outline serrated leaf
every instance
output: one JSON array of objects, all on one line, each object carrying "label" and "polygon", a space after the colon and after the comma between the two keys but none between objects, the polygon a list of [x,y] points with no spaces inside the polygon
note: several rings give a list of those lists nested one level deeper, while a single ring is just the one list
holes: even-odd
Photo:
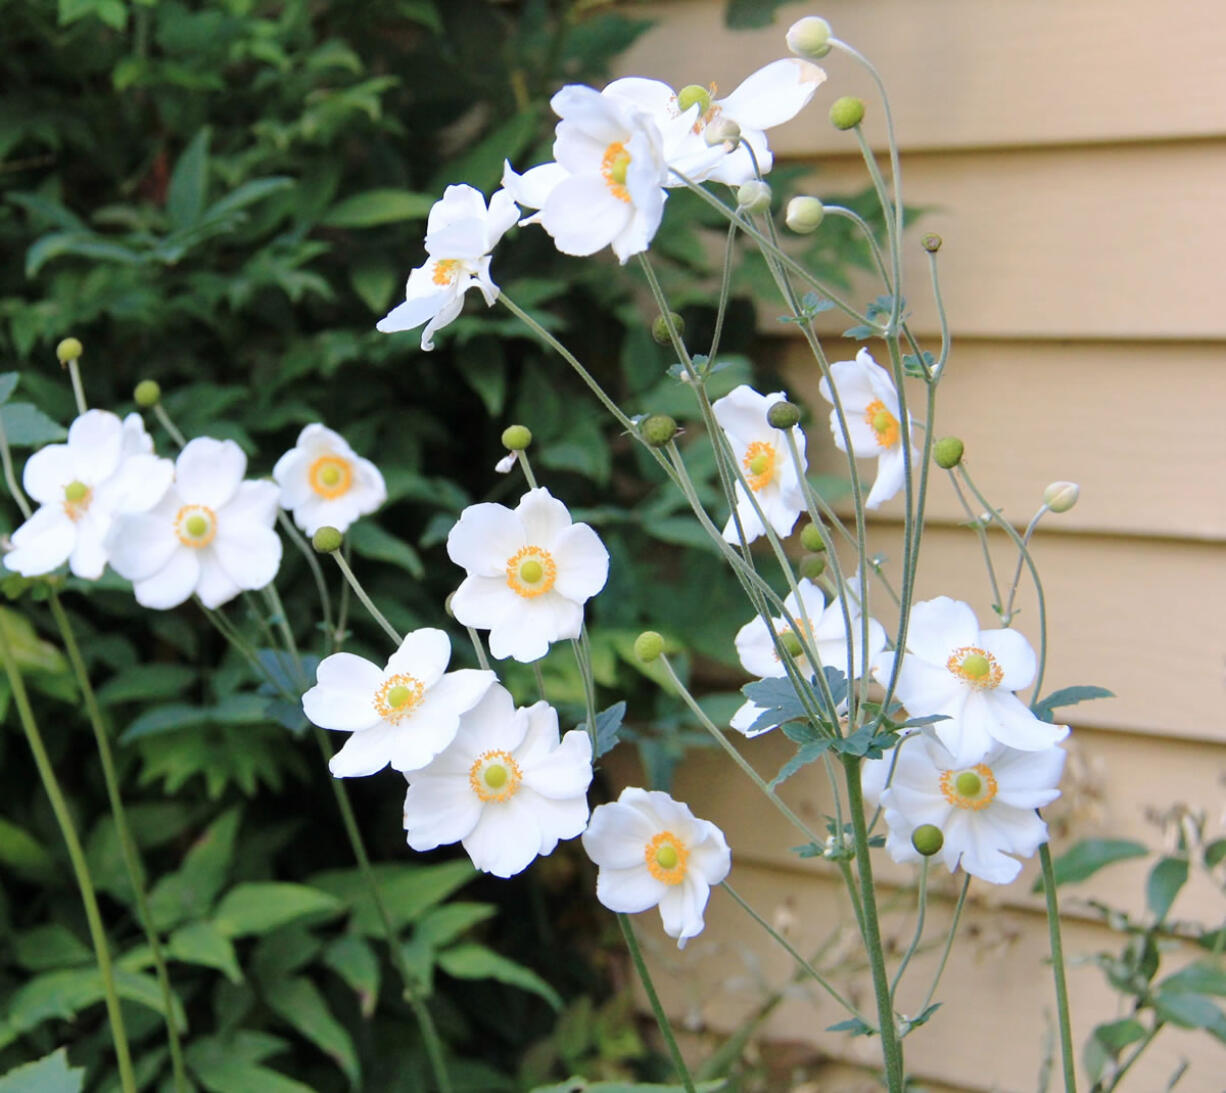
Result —
[{"label": "serrated leaf", "polygon": [[593,754],[593,759],[603,756],[616,745],[626,710],[626,702],[622,700],[596,714],[595,721],[595,744]]},{"label": "serrated leaf", "polygon": [[213,921],[220,933],[230,938],[262,934],[304,918],[330,918],[340,913],[344,906],[339,899],[320,889],[301,884],[282,882],[256,882],[241,884],[231,889],[222,899],[212,917]]},{"label": "serrated leaf", "polygon": [[1146,890],[1146,901],[1151,911],[1159,922],[1164,920],[1178,894],[1188,879],[1189,864],[1186,858],[1161,858],[1152,868],[1147,879]]},{"label": "serrated leaf", "polygon": [[178,158],[168,184],[166,202],[166,210],[172,229],[179,230],[195,226],[201,219],[206,200],[209,165],[209,149],[211,134],[209,127],[205,126],[198,131]]},{"label": "serrated leaf", "polygon": [[0,416],[8,443],[12,447],[39,447],[45,444],[63,441],[67,435],[66,430],[36,407],[27,403],[7,403],[0,407]]},{"label": "serrated leaf", "polygon": [[437,200],[435,196],[401,189],[382,188],[374,189],[350,196],[333,206],[320,220],[320,226],[345,229],[365,228],[406,221],[425,219]]},{"label": "serrated leaf", "polygon": [[1032,705],[1032,710],[1039,719],[1051,723],[1054,719],[1054,709],[1096,699],[1115,697],[1114,693],[1103,687],[1088,685],[1066,687],[1053,692]]},{"label": "serrated leaf", "polygon": [[564,1004],[557,991],[530,969],[483,946],[473,943],[466,943],[438,953],[437,962],[442,970],[455,978],[469,980],[492,979],[537,995],[543,999],[555,1010],[560,1010]]},{"label": "serrated leaf", "polygon": [[363,557],[393,564],[405,570],[417,580],[424,576],[425,570],[420,556],[411,546],[387,532],[371,521],[363,520],[355,524],[347,531],[346,536],[354,552]]},{"label": "serrated leaf", "polygon": [[[1130,840],[1110,839],[1088,839],[1077,843],[1053,862],[1056,885],[1082,882],[1101,869],[1116,862],[1144,856],[1149,852],[1144,845]],[[1036,880],[1032,890],[1036,892],[1043,891],[1042,877]]]},{"label": "serrated leaf", "polygon": [[795,754],[780,770],[770,784],[774,788],[806,766],[819,760],[827,752],[834,741],[830,740],[824,740],[802,745]]},{"label": "serrated leaf", "polygon": [[66,1049],[61,1048],[37,1061],[17,1067],[0,1076],[0,1093],[80,1093],[83,1087],[86,1073],[83,1068],[71,1068],[68,1063]]},{"label": "serrated leaf", "polygon": [[264,984],[263,997],[269,1007],[303,1036],[331,1058],[346,1076],[352,1089],[360,1087],[361,1073],[356,1051],[351,1036],[332,1014],[319,990],[312,981],[301,975]]}]

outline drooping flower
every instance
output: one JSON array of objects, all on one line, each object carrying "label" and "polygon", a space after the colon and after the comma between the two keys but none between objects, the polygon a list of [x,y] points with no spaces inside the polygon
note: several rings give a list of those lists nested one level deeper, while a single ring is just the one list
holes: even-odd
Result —
[{"label": "drooping flower", "polygon": [[507,689],[494,683],[477,705],[462,715],[455,740],[429,764],[406,775],[409,784],[403,808],[408,845],[419,852],[460,841],[478,869],[506,878],[523,871],[535,857],[550,854],[559,840],[579,836],[586,826],[589,813],[585,794],[592,779],[591,744],[586,731],[575,729],[560,737],[556,711],[543,701],[517,710]]},{"label": "drooping flower", "polygon": [[433,333],[454,320],[461,312],[466,291],[475,286],[479,288],[488,306],[493,306],[500,290],[490,277],[491,252],[503,235],[518,220],[518,210],[510,194],[501,189],[492,196],[487,209],[484,195],[469,185],[448,186],[441,200],[434,204],[428,217],[425,249],[429,257],[426,263],[410,272],[406,287],[406,300],[376,324],[379,331],[389,333],[411,330],[425,323],[421,344],[423,350],[433,350]]},{"label": "drooping flower", "polygon": [[153,456],[153,444],[138,413],[123,419],[105,410],[88,410],[70,425],[66,443],[47,445],[30,457],[23,472],[24,490],[41,506],[12,535],[13,548],[4,558],[5,567],[26,577],[49,573],[67,561],[73,575],[93,581],[101,576],[107,561],[106,536],[117,513],[146,511],[158,502],[170,484],[173,473],[172,461]]},{"label": "drooping flower", "polygon": [[[770,425],[767,416],[771,406],[787,399],[783,392],[762,395],[746,385],[741,385],[713,404],[714,415],[726,434],[735,459],[740,463],[749,486],[768,523],[780,537],[789,535],[799,514],[806,506],[798,472],[789,450],[787,433]],[[736,509],[746,541],[751,542],[766,532],[748,494],[738,482]],[[804,433],[797,425],[790,430],[799,454],[801,472],[807,468]],[[723,538],[732,544],[739,541],[736,518],[730,517],[723,531]]]},{"label": "drooping flower", "polygon": [[[981,630],[971,606],[944,596],[913,605],[906,636],[906,651],[899,669],[895,695],[913,717],[943,715],[950,719],[933,724],[934,732],[960,765],[977,763],[995,743],[1026,751],[1044,750],[1068,735],[1068,727],[1039,720],[1014,693],[1033,683],[1037,664],[1034,651],[1024,636],[1012,629]],[[894,665],[895,651],[881,652],[874,668],[874,677],[887,683]]]},{"label": "drooping flower", "polygon": [[705,928],[703,915],[711,886],[723,882],[731,868],[731,854],[723,834],[713,823],[695,818],[689,808],[663,792],[626,787],[616,802],[597,806],[582,840],[587,854],[598,867],[597,898],[610,910],[620,913],[638,913],[658,905],[666,934],[678,940],[679,949]]},{"label": "drooping flower", "polygon": [[547,489],[538,488],[526,493],[514,511],[496,503],[481,503],[466,508],[447,538],[448,556],[468,573],[451,600],[451,609],[456,619],[465,626],[489,630],[490,652],[498,659],[510,657],[527,664],[545,655],[551,642],[579,637],[585,602],[604,587],[608,570],[608,552],[589,525],[573,523],[565,505],[551,496]]},{"label": "drooping flower", "polygon": [[[909,440],[915,425],[909,414],[907,428],[903,428],[897,392],[889,373],[875,362],[867,349],[861,349],[853,361],[833,362],[829,368],[843,409],[853,454],[857,458],[878,458],[877,476],[865,502],[866,508],[875,509],[898,493],[905,481],[904,433]],[[836,409],[831,411],[830,424],[835,444],[840,450],[847,451],[846,442]],[[821,396],[833,403],[830,383],[824,377],[819,384]],[[918,468],[920,456],[918,449],[911,440],[911,465]]]},{"label": "drooping flower", "polygon": [[340,435],[320,424],[309,424],[301,432],[294,447],[280,457],[273,470],[273,476],[280,489],[280,506],[292,511],[295,523],[310,537],[321,527],[329,526],[343,532],[361,516],[375,511],[386,499],[386,489],[382,475],[372,462],[356,455]]},{"label": "drooping flower", "polygon": [[428,764],[455,740],[462,715],[473,708],[495,682],[494,672],[470,669],[445,672],[451,653],[450,639],[442,629],[424,628],[408,633],[383,669],[366,659],[346,652],[330,655],[318,664],[316,684],[303,695],[303,711],[311,722],[323,728],[352,734],[330,761],[330,770],[336,778],[372,775],[389,764],[401,772],[418,770]]},{"label": "drooping flower", "polygon": [[201,437],[188,442],[175,462],[174,481],[159,502],[146,513],[118,516],[105,541],[112,566],[122,576],[133,582],[135,597],[142,606],[163,610],[178,606],[195,593],[207,608],[216,608],[241,592],[262,588],[274,579],[280,564],[282,543],[272,528],[276,518],[278,490],[271,480],[243,481],[247,459],[235,441]]},{"label": "drooping flower", "polygon": [[[876,619],[868,618],[868,657],[863,656],[864,634],[862,623],[860,579],[853,577],[846,582],[848,614],[851,620],[852,647],[852,670],[848,672],[848,650],[846,623],[842,607],[837,599],[826,604],[821,589],[805,578],[798,582],[799,602],[795,594],[789,594],[783,605],[802,629],[807,616],[808,641],[812,644],[822,667],[834,668],[851,680],[859,679],[864,664],[870,665],[884,648],[886,637],[884,629]],[[763,678],[782,678],[788,673],[765,621],[758,615],[738,631],[734,642],[744,670]],[[815,678],[815,667],[804,653],[799,637],[783,616],[772,618],[771,623],[797,667],[809,679]],[[764,709],[749,700],[734,715],[729,725],[751,738],[769,729],[751,729]]]},{"label": "drooping flower", "polygon": [[[921,825],[934,824],[945,838],[939,855],[952,873],[960,866],[968,873],[995,884],[1010,884],[1021,870],[1021,863],[1009,854],[1030,857],[1047,838],[1047,826],[1034,810],[1055,801],[1066,755],[1062,748],[1054,746],[1035,751],[1021,751],[996,744],[976,763],[961,763],[935,738],[926,731],[897,745],[897,755],[888,752],[882,759],[867,761],[862,769],[867,797],[880,799],[888,829],[886,848],[896,862],[918,861],[920,856],[911,843],[912,832]],[[893,763],[888,789],[880,790]]]}]

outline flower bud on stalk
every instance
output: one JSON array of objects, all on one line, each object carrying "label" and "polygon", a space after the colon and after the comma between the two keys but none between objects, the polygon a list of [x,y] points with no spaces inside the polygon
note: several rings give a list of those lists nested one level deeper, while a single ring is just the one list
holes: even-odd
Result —
[{"label": "flower bud on stalk", "polygon": [[824,206],[820,199],[810,196],[797,196],[790,199],[785,212],[785,223],[789,229],[798,234],[809,234],[816,230],[824,220]]},{"label": "flower bud on stalk", "polygon": [[737,201],[738,211],[754,214],[764,213],[770,209],[772,194],[770,186],[761,180],[753,179],[741,185],[737,192]]},{"label": "flower bud on stalk", "polygon": [[932,824],[924,824],[916,827],[911,836],[911,842],[916,851],[926,857],[930,857],[940,852],[943,846],[944,840],[943,834],[939,828]]},{"label": "flower bud on stalk", "polygon": [[783,430],[791,429],[799,423],[801,413],[799,407],[789,401],[781,400],[772,404],[768,410],[767,415],[768,422],[772,428]]},{"label": "flower bud on stalk", "polygon": [[786,42],[789,49],[795,55],[807,60],[818,60],[830,53],[831,27],[825,19],[818,16],[809,16],[800,19],[791,26],[786,35]]},{"label": "flower bud on stalk", "polygon": [[1048,485],[1043,494],[1043,501],[1049,510],[1055,513],[1063,513],[1075,506],[1079,497],[1079,485],[1075,483],[1066,481],[1057,481]]},{"label": "flower bud on stalk", "polygon": [[670,323],[679,338],[684,334],[685,324],[681,314],[670,311],[667,318],[661,314],[654,319],[651,326],[651,336],[656,343],[662,345],[670,345],[672,341],[672,336],[670,332]]},{"label": "flower bud on stalk", "polygon": [[827,561],[822,553],[806,554],[799,562],[798,569],[801,576],[812,581],[818,579],[825,570]]},{"label": "flower bud on stalk", "polygon": [[59,342],[56,349],[57,358],[62,366],[67,366],[70,362],[78,360],[83,355],[83,346],[80,340],[74,337],[68,337]]},{"label": "flower bud on stalk", "polygon": [[948,436],[940,439],[934,444],[933,453],[934,460],[941,469],[951,469],[961,462],[964,452],[964,445],[961,439],[953,436]]},{"label": "flower bud on stalk", "polygon": [[676,421],[671,416],[664,414],[653,414],[644,419],[639,427],[640,433],[647,444],[655,448],[661,448],[667,445],[679,431]]},{"label": "flower bud on stalk", "polygon": [[943,241],[942,237],[938,234],[934,233],[928,233],[923,236],[921,240],[921,244],[924,250],[929,253],[935,253],[939,251],[942,245]]},{"label": "flower bud on stalk", "polygon": [[342,545],[343,537],[340,531],[334,527],[325,526],[318,529],[312,537],[312,546],[319,553],[329,554],[338,551]]},{"label": "flower bud on stalk", "polygon": [[806,550],[817,553],[825,551],[826,545],[819,526],[813,523],[809,523],[801,530],[801,543]]},{"label": "flower bud on stalk", "polygon": [[133,396],[136,405],[143,409],[151,409],[160,402],[161,393],[160,386],[155,380],[146,379],[139,382],[134,389]]},{"label": "flower bud on stalk", "polygon": [[651,663],[660,657],[664,650],[664,638],[656,631],[643,631],[634,641],[633,650],[637,659],[644,663]]},{"label": "flower bud on stalk", "polygon": [[526,450],[532,442],[532,433],[526,426],[514,424],[504,430],[501,438],[503,446],[510,451],[519,451]]},{"label": "flower bud on stalk", "polygon": [[839,130],[849,130],[859,125],[863,119],[865,112],[865,105],[862,99],[852,96],[845,96],[838,99],[831,105],[829,116],[831,123]]}]

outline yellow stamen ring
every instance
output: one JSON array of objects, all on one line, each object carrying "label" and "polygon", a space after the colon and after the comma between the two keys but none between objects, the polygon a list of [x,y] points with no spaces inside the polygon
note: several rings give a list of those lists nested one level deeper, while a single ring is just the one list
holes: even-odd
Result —
[{"label": "yellow stamen ring", "polygon": [[942,772],[940,783],[941,793],[950,804],[959,809],[979,811],[986,808],[991,804],[998,792],[998,784],[991,769],[983,763],[961,770],[947,770]]},{"label": "yellow stamen ring", "polygon": [[212,542],[217,532],[217,519],[212,509],[203,505],[187,505],[180,508],[174,520],[174,532],[183,545],[193,549],[203,549]]},{"label": "yellow stamen ring", "polygon": [[747,447],[742,463],[751,490],[758,492],[770,483],[775,476],[777,455],[774,446],[765,442],[755,441]]},{"label": "yellow stamen ring", "polygon": [[421,702],[426,689],[423,683],[413,676],[405,673],[398,673],[385,680],[376,692],[373,699],[374,708],[381,718],[394,724],[406,717]]},{"label": "yellow stamen ring", "polygon": [[687,866],[688,850],[684,842],[670,831],[663,831],[653,837],[645,846],[644,857],[649,871],[654,878],[669,886],[680,884],[685,878]]},{"label": "yellow stamen ring", "polygon": [[898,419],[887,409],[881,400],[875,400],[866,406],[864,414],[864,420],[874,431],[878,444],[883,448],[892,448],[899,443],[900,428]]},{"label": "yellow stamen ring", "polygon": [[350,490],[353,480],[352,466],[349,460],[333,454],[328,454],[319,457],[312,463],[308,471],[308,481],[313,491],[320,497],[330,500],[342,496]]},{"label": "yellow stamen ring", "polygon": [[608,145],[602,158],[601,173],[609,190],[617,200],[629,203],[631,199],[625,184],[628,174],[631,157],[622,142],[613,142]]},{"label": "yellow stamen ring", "polygon": [[955,649],[948,659],[946,665],[949,671],[977,690],[985,690],[997,688],[1003,678],[1003,671],[992,654],[979,647],[966,646]]},{"label": "yellow stamen ring", "polygon": [[92,500],[92,489],[84,483],[75,479],[64,488],[64,496],[63,509],[66,515],[71,521],[76,522],[87,511]]},{"label": "yellow stamen ring", "polygon": [[551,590],[556,582],[557,567],[550,553],[542,548],[530,545],[523,548],[506,561],[507,584],[518,595],[525,598],[534,598]]},{"label": "yellow stamen ring", "polygon": [[469,780],[472,790],[483,803],[508,801],[517,792],[522,781],[522,772],[512,755],[504,750],[497,749],[484,752],[475,760],[470,769]]},{"label": "yellow stamen ring", "polygon": [[459,273],[460,259],[441,259],[435,261],[433,265],[432,276],[433,283],[439,286],[451,285],[456,279]]}]

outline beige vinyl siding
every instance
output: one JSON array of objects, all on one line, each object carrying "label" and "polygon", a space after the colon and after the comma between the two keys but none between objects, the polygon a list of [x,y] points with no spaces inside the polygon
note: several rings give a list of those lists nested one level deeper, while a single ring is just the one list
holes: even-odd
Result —
[{"label": "beige vinyl siding", "polygon": [[[902,152],[905,200],[927,211],[906,245],[906,291],[914,331],[935,352],[937,327],[919,234],[934,230],[944,237],[939,273],[954,340],[935,432],[962,436],[977,484],[1012,522],[1025,524],[1050,480],[1074,479],[1084,491],[1076,509],[1046,520],[1033,545],[1049,597],[1050,661],[1044,691],[1075,683],[1101,683],[1118,697],[1064,710],[1074,727],[1064,799],[1050,811],[1055,853],[1087,836],[1126,837],[1169,849],[1181,807],[1204,818],[1208,839],[1226,833],[1226,424],[1226,292],[1220,270],[1226,250],[1226,63],[1226,6],[1210,0],[1175,0],[1156,9],[1137,0],[843,0],[781,7],[774,27],[746,33],[722,28],[723,0],[675,0],[638,7],[660,23],[633,48],[620,70],[680,84],[715,81],[724,93],[757,67],[784,54],[781,35],[793,18],[817,12],[876,62],[891,93]],[[936,997],[944,1008],[906,1041],[909,1069],[936,1089],[1034,1091],[1054,1005],[1041,900],[1030,892],[1033,864],[1008,889],[975,883],[963,934]],[[832,870],[789,852],[801,840],[719,755],[700,754],[679,771],[677,794],[726,830],[735,855],[731,883],[806,952],[837,930],[823,967],[856,960],[846,899]],[[734,1027],[791,977],[789,957],[755,931],[730,898],[716,892],[705,933],[680,954],[646,917],[641,922],[670,1007],[689,1027],[716,1034]],[[1142,915],[1149,860],[1115,866],[1064,894],[1077,1055],[1094,1024],[1123,1014],[1101,973],[1084,959],[1123,943],[1093,918],[1086,901],[1098,898]],[[861,94],[868,102],[867,133],[882,150],[882,113],[866,79],[845,57],[830,57],[828,82],[806,115],[771,135],[779,159],[813,166],[813,192],[826,196],[859,191],[868,181],[852,139],[825,123],[826,108],[840,94]],[[918,593],[970,600],[986,626],[993,616],[979,545],[943,472],[934,472]],[[768,1040],[802,1042],[826,1062],[811,1093],[875,1088],[856,1066],[874,1065],[877,1042],[823,1031],[843,1016],[830,1001],[795,986],[764,1026]],[[782,334],[769,309],[761,313],[761,361],[812,409],[808,450],[814,470],[841,474],[805,345]],[[1162,1089],[1182,1057],[1192,1065],[1180,1088],[1216,1092],[1224,1086],[1222,1046],[1205,1036],[1165,1029],[1123,1086],[1134,1093]],[[878,857],[889,935],[902,946],[913,928],[913,871]],[[787,800],[816,826],[829,809],[823,775],[812,767],[785,786]],[[1202,879],[1182,892],[1173,916],[1220,924],[1226,907],[1221,891]],[[901,500],[873,517],[872,542],[896,577]],[[743,753],[769,778],[792,751],[777,734],[744,745]],[[930,937],[939,937],[957,882],[936,872]],[[847,359],[859,347],[837,336],[851,321],[826,314],[823,326],[831,359]],[[918,1006],[935,956],[926,952],[913,965],[902,1004]],[[1037,606],[1025,578],[1016,626],[1034,638]],[[991,545],[1002,581],[1011,576],[1015,554],[997,531]],[[865,978],[851,971],[845,979],[871,1012]],[[851,298],[862,301],[882,290],[858,277]],[[893,630],[889,601],[880,596],[873,610]]]}]

